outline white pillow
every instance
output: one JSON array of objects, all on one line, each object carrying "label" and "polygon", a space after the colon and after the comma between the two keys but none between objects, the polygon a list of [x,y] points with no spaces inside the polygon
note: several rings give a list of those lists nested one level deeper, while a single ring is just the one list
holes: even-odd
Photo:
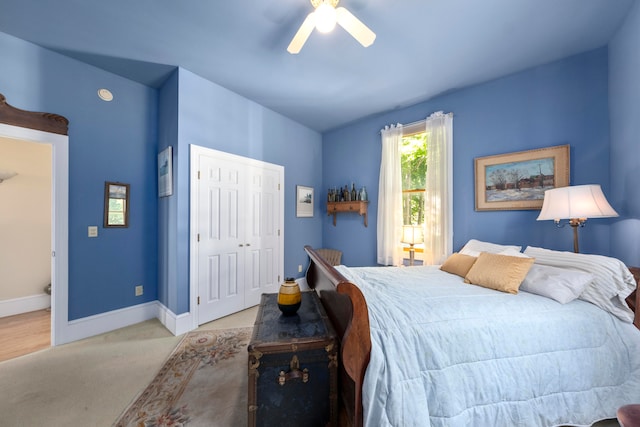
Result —
[{"label": "white pillow", "polygon": [[562,304],[568,303],[579,297],[586,287],[595,278],[592,274],[575,270],[568,269],[538,264],[534,264],[530,269],[520,287],[520,290],[550,298]]},{"label": "white pillow", "polygon": [[503,245],[480,241],[471,238],[458,253],[477,257],[481,252],[487,252],[497,254],[504,251],[508,249],[515,249],[515,251],[520,252],[522,248],[521,246]]},{"label": "white pillow", "polygon": [[504,250],[498,253],[500,255],[512,256],[516,257],[525,258],[530,258],[529,256],[519,251],[518,249],[509,247],[511,248],[509,248]]},{"label": "white pillow", "polygon": [[583,271],[593,275],[594,279],[585,289],[578,298],[590,302],[607,311],[626,322],[632,323],[634,318],[633,312],[626,303],[625,298],[631,294],[636,287],[636,283],[629,269],[618,259],[599,255],[581,254],[570,252],[557,251],[534,247],[527,247],[524,253],[536,259],[535,263],[540,264]]}]

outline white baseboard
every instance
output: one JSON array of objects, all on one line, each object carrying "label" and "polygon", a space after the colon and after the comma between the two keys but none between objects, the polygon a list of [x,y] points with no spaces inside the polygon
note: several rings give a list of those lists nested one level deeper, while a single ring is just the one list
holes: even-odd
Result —
[{"label": "white baseboard", "polygon": [[193,324],[192,313],[189,312],[178,315],[176,315],[164,305],[158,302],[158,313],[157,317],[162,324],[171,332],[176,336],[193,330]]},{"label": "white baseboard", "polygon": [[158,309],[159,303],[156,301],[150,302],[108,312],[71,321],[64,328],[64,336],[56,336],[56,345],[63,344],[90,337],[100,334],[118,329],[158,317]]},{"label": "white baseboard", "polygon": [[101,334],[156,318],[174,335],[181,335],[194,329],[192,316],[191,312],[176,315],[159,301],[150,302],[70,321],[61,330],[56,339],[55,345],[60,345]]},{"label": "white baseboard", "polygon": [[187,313],[176,315],[165,306],[158,301],[153,301],[147,303],[108,312],[75,320],[69,322],[64,332],[64,337],[60,337],[56,341],[56,345],[63,344],[105,333],[148,320],[156,318],[173,334],[177,336],[187,332],[193,329],[192,318],[192,313]]},{"label": "white baseboard", "polygon": [[41,294],[1,301],[0,302],[0,318],[49,308],[51,305],[51,296],[47,294]]}]

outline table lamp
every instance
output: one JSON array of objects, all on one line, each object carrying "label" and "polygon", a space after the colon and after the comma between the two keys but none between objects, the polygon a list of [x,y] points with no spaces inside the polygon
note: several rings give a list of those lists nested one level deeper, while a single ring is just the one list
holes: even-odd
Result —
[{"label": "table lamp", "polygon": [[410,266],[414,265],[415,250],[414,247],[415,244],[420,244],[424,242],[424,237],[423,230],[422,226],[404,225],[403,228],[402,239],[402,243],[409,244]]},{"label": "table lamp", "polygon": [[585,223],[588,218],[594,218],[617,217],[617,212],[610,206],[599,185],[591,184],[593,185],[584,185],[561,187],[545,191],[544,196],[543,205],[537,220],[554,220],[557,227],[564,227],[566,224],[560,224],[561,219],[569,219],[569,225],[573,228],[574,242],[574,253],[579,252],[577,227],[584,227]]}]

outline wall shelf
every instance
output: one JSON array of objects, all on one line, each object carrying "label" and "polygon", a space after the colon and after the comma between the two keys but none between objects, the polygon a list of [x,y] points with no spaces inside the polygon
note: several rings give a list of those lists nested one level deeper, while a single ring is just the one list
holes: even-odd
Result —
[{"label": "wall shelf", "polygon": [[368,223],[367,217],[368,201],[349,201],[345,202],[327,202],[327,215],[333,215],[333,225],[336,226],[336,218],[338,213],[350,212],[354,212],[364,217],[364,226],[367,227]]}]

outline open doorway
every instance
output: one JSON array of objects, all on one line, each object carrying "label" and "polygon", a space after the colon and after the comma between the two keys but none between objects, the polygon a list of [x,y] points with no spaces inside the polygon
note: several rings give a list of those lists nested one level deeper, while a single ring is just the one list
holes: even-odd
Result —
[{"label": "open doorway", "polygon": [[51,249],[52,223],[51,207],[52,171],[52,144],[0,137],[0,223],[0,334],[0,361],[37,351],[49,347],[51,342]]},{"label": "open doorway", "polygon": [[53,346],[72,341],[68,318],[68,249],[69,199],[68,191],[69,183],[69,173],[68,120],[62,116],[51,113],[46,113],[23,110],[14,107],[8,104],[4,96],[0,93],[0,137],[49,145],[51,149],[51,202],[50,213],[51,241],[50,248],[51,290],[50,341]]}]

